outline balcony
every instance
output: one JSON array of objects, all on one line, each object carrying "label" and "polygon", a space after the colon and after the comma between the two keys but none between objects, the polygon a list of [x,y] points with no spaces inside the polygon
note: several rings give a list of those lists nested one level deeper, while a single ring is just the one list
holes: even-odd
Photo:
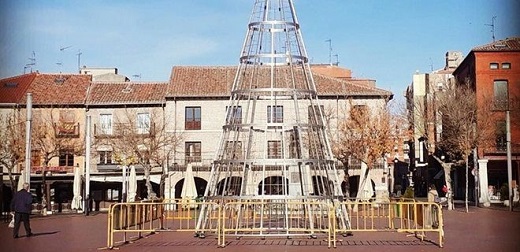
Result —
[{"label": "balcony", "polygon": [[[61,174],[74,173],[74,166],[47,166],[49,167],[45,167],[45,172],[48,172],[56,174]],[[40,174],[41,174],[44,168],[43,166],[33,166],[31,169],[31,173]]]},{"label": "balcony", "polygon": [[98,124],[94,124],[94,137],[99,138],[120,138],[124,136],[132,135],[144,137],[151,137],[155,136],[155,125],[153,122],[149,128],[137,128],[132,124],[120,123],[111,125],[111,127],[107,127],[103,125]]},{"label": "balcony", "polygon": [[61,122],[59,123],[54,123],[55,135],[58,138],[78,138],[80,134],[80,127],[79,123],[69,122]]},{"label": "balcony", "polygon": [[[506,145],[505,143],[503,144],[498,144],[495,146],[490,146],[482,148],[483,151],[485,155],[506,155],[507,151]],[[520,154],[520,144],[516,143],[511,143],[511,153],[516,155]]]}]

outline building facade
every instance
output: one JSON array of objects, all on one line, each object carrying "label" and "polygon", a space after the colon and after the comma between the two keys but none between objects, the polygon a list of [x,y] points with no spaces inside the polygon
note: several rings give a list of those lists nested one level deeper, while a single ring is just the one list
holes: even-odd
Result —
[{"label": "building facade", "polygon": [[[473,48],[453,74],[459,83],[469,83],[475,91],[479,108],[489,110],[486,115],[478,119],[477,124],[489,119],[493,120],[494,129],[492,135],[478,146],[478,177],[480,190],[479,201],[484,204],[497,203],[504,200],[502,187],[513,186],[518,185],[520,164],[520,56],[520,38],[513,37]],[[508,185],[507,157],[507,134],[508,130],[510,134],[512,177],[512,183]],[[510,126],[506,122],[506,113],[510,113]]]},{"label": "building facade", "polygon": [[[95,208],[107,207],[106,203],[120,201],[124,198],[122,168],[124,164],[136,166],[139,182],[138,197],[143,198],[147,197],[144,165],[149,165],[150,181],[155,193],[170,198],[179,197],[188,164],[193,168],[198,195],[203,195],[210,174],[209,169],[215,157],[215,153],[225,120],[230,91],[236,72],[236,67],[219,66],[209,67],[174,66],[169,82],[150,83],[113,80],[114,73],[109,73],[110,79],[93,81],[90,74],[45,74],[35,73],[1,80],[3,87],[0,113],[19,113],[22,119],[25,112],[25,93],[33,93],[33,105],[35,117],[49,117],[57,139],[73,140],[76,145],[81,147],[73,151],[64,147],[46,163],[41,148],[33,147],[33,161],[31,169],[31,184],[40,201],[45,193],[50,204],[59,201],[67,204],[72,200],[73,169],[79,169],[83,175],[89,170],[91,180],[90,197]],[[374,80],[352,78],[349,70],[333,66],[313,66],[317,69],[313,76],[316,83],[320,105],[325,112],[331,139],[335,137],[341,120],[346,120],[353,106],[374,109],[384,107],[393,96],[390,92],[377,88]],[[376,192],[388,192],[392,175],[382,162],[371,171],[372,185]],[[361,169],[360,164],[353,163],[350,168],[350,196],[356,193]],[[139,152],[161,153],[160,157],[150,155],[134,157],[121,150],[125,138],[129,146],[138,146]],[[91,119],[90,135],[91,139],[89,167],[86,167],[85,152],[86,119],[88,115]],[[159,133],[168,138],[171,143],[160,147],[150,145],[149,140],[158,138]],[[24,166],[22,161],[13,172],[18,175]],[[288,117],[296,115],[284,114],[282,109],[276,115]],[[344,169],[338,168],[339,177],[344,178]],[[307,119],[307,112],[302,110],[302,116]],[[263,178],[258,177],[257,182],[261,183]],[[42,184],[49,185],[43,190]]]}]

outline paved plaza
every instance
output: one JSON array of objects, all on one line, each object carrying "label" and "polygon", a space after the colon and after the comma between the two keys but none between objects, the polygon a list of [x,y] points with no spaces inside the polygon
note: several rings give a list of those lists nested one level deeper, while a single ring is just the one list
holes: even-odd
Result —
[{"label": "paved plaza", "polygon": [[[263,240],[259,238],[243,238],[239,240],[231,237],[227,239],[228,246],[224,248],[218,248],[215,236],[209,236],[204,239],[194,238],[191,232],[160,232],[118,247],[119,251],[173,251],[177,252],[188,251],[192,252],[199,251],[237,251],[258,252],[293,251],[297,252],[316,251],[382,251],[386,252],[395,251],[403,252],[410,251],[479,251],[520,251],[520,212],[517,207],[514,212],[510,212],[503,208],[494,208],[490,209],[471,207],[469,213],[462,212],[464,208],[460,207],[454,211],[444,211],[445,225],[445,241],[444,248],[439,248],[437,244],[437,236],[432,234],[423,241],[405,233],[378,232],[355,233],[354,236],[338,238],[337,248],[328,249],[326,241],[321,238],[316,239],[300,238],[287,239],[283,238],[270,238]],[[19,239],[12,239],[12,229],[7,227],[7,223],[0,223],[0,251],[10,252],[19,251],[52,251],[56,252],[75,251],[99,251],[106,246],[107,231],[107,213],[99,213],[88,216],[70,214],[66,215],[53,215],[45,217],[32,217],[31,222],[32,229],[35,236],[31,237],[26,237],[22,226]]]}]

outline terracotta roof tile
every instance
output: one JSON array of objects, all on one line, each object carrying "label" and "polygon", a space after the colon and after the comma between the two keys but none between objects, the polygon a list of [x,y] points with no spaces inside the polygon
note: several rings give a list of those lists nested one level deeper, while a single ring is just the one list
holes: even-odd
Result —
[{"label": "terracotta roof tile", "polygon": [[37,74],[38,73],[32,73],[23,75],[16,76],[0,80],[0,104],[10,104],[19,103],[22,97],[26,95],[28,88],[33,81]]},{"label": "terracotta roof tile", "polygon": [[88,95],[86,105],[109,105],[132,104],[156,104],[163,103],[165,100],[166,93],[169,83],[163,83],[124,82],[93,82]]},{"label": "terracotta roof tile", "polygon": [[[91,76],[87,75],[73,74],[44,74],[38,73],[33,81],[27,90],[27,91],[33,94],[33,105],[83,105],[85,101],[86,93],[91,81]],[[20,103],[22,104],[26,104],[26,96],[22,96]]]},{"label": "terracotta roof tile", "polygon": [[[172,68],[171,85],[167,97],[226,97],[230,95],[231,87],[233,83],[237,69],[237,67],[225,66],[195,66],[176,66]],[[391,92],[374,87],[374,80],[367,80],[351,79],[347,80],[335,78],[320,74],[313,73],[315,83],[319,95],[343,95],[392,96]],[[281,68],[275,73],[276,83],[280,83],[281,87],[292,85],[289,73],[288,68]],[[261,70],[255,73],[257,77],[253,83],[248,83],[248,85],[253,85],[256,87],[260,87],[269,85],[270,72]],[[247,75],[242,77],[245,81],[250,79],[250,70]],[[297,80],[296,83],[305,83]],[[302,76],[300,73],[295,76]]]},{"label": "terracotta roof tile", "polygon": [[[44,74],[38,73],[27,90],[27,91],[33,94],[33,105],[83,105],[85,101],[86,92],[90,83],[91,76],[78,74]],[[23,96],[19,102],[24,105],[27,101],[26,96]]]},{"label": "terracotta roof tile", "polygon": [[485,45],[478,46],[473,48],[472,51],[520,51],[520,37],[514,37],[510,38],[507,38],[503,40],[499,40]]}]

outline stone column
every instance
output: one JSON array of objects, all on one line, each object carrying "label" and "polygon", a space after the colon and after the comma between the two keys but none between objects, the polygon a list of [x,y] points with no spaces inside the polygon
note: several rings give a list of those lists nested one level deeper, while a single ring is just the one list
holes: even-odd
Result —
[{"label": "stone column", "polygon": [[479,179],[478,177],[480,189],[479,202],[483,204],[483,206],[488,207],[490,206],[490,202],[488,190],[488,173],[487,168],[488,160],[486,159],[479,159],[478,162],[478,166],[479,168],[478,173]]}]

